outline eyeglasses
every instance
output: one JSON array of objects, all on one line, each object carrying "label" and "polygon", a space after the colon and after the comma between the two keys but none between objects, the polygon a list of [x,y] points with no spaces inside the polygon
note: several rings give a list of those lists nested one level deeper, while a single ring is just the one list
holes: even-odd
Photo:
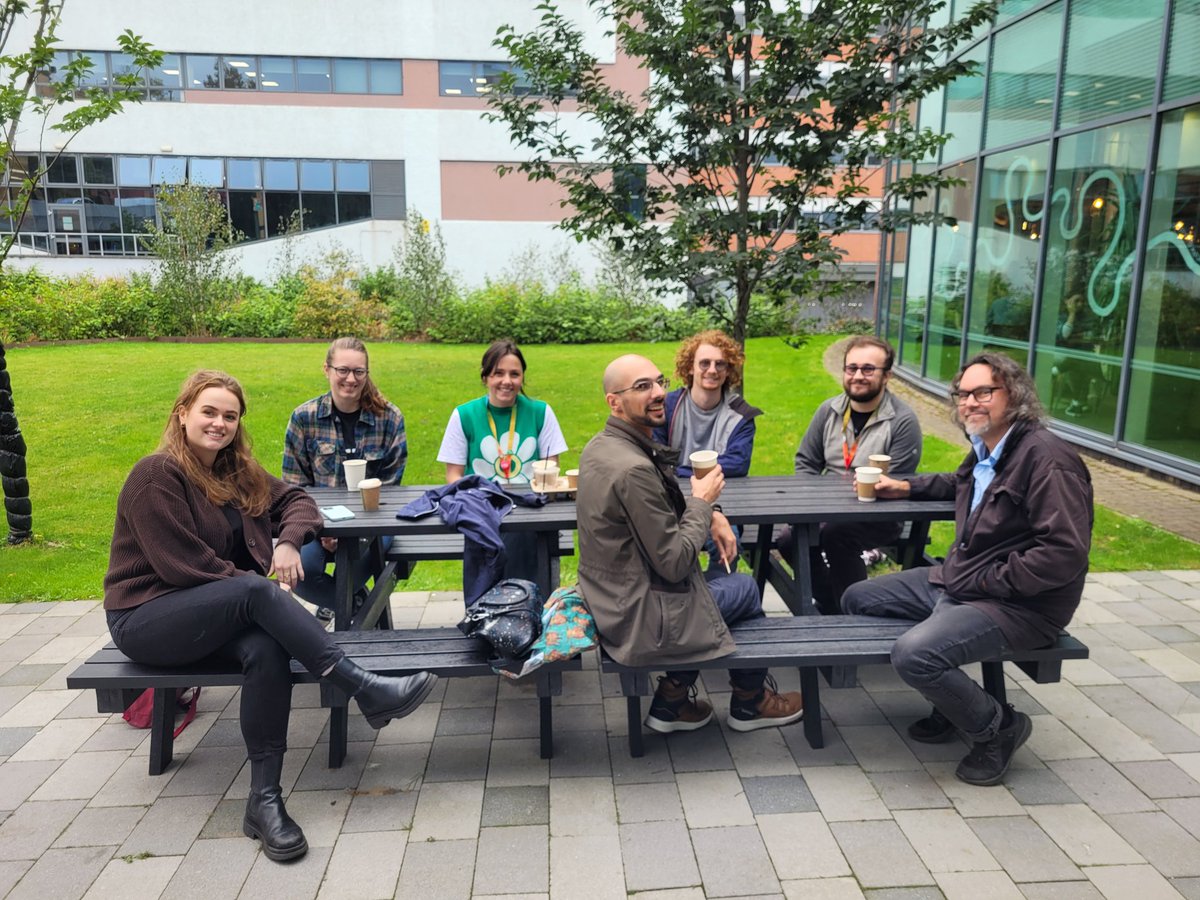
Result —
[{"label": "eyeglasses", "polygon": [[670,387],[671,380],[661,375],[654,379],[645,378],[635,381],[630,387],[620,390],[611,392],[612,394],[619,395],[627,392],[642,393],[650,392],[655,384],[667,391]]},{"label": "eyeglasses", "polygon": [[724,360],[711,360],[704,359],[696,361],[698,368],[702,370],[713,369],[718,372],[725,372],[729,367],[729,363]]},{"label": "eyeglasses", "polygon": [[368,368],[334,367],[330,368],[340,378],[346,378],[353,374],[355,378],[361,380],[365,378],[368,373]]},{"label": "eyeglasses", "polygon": [[967,391],[952,391],[951,396],[959,406],[966,403],[969,398],[974,398],[975,402],[984,403],[989,402],[992,398],[994,392],[1006,389],[1002,386],[983,386]]},{"label": "eyeglasses", "polygon": [[878,371],[888,371],[888,367],[881,367],[870,364],[862,365],[848,364],[844,366],[845,374],[853,376],[859,373],[868,378],[872,377]]}]

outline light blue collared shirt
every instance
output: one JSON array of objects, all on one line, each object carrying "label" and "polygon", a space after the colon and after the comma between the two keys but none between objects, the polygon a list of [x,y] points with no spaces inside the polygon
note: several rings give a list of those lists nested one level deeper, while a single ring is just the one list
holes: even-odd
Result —
[{"label": "light blue collared shirt", "polygon": [[995,467],[1001,456],[1008,436],[1011,431],[1011,425],[992,452],[988,454],[986,445],[977,435],[970,438],[978,460],[973,469],[974,486],[970,510],[973,513],[980,503],[987,489],[995,478]]}]

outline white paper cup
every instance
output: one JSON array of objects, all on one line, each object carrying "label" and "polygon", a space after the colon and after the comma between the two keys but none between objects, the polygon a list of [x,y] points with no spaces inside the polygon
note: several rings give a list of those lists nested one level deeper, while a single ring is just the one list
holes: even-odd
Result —
[{"label": "white paper cup", "polygon": [[710,450],[703,450],[690,453],[689,460],[695,477],[702,478],[710,472],[717,464],[718,452]]},{"label": "white paper cup", "polygon": [[890,470],[891,456],[884,454],[871,454],[868,458],[871,467],[878,467],[884,475],[888,474]]},{"label": "white paper cup", "polygon": [[855,470],[856,478],[856,487],[858,499],[863,502],[874,502],[876,499],[875,488],[883,472],[879,467],[870,467],[859,467]]},{"label": "white paper cup", "polygon": [[358,487],[361,497],[364,511],[375,511],[379,509],[381,487],[382,483],[380,479],[376,478],[368,478],[360,480]]},{"label": "white paper cup", "polygon": [[358,489],[360,483],[365,477],[367,462],[364,460],[346,460],[343,464],[347,488],[352,491]]},{"label": "white paper cup", "polygon": [[573,490],[578,488],[579,469],[570,469],[566,471],[565,475],[568,481],[568,487]]},{"label": "white paper cup", "polygon": [[559,473],[559,467],[557,463],[549,460],[537,460],[532,464],[533,474],[533,487],[545,491],[553,490],[557,485]]}]

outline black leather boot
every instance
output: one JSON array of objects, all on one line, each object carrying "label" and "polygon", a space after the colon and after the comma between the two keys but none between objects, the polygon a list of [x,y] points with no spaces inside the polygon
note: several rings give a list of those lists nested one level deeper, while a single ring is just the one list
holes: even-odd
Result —
[{"label": "black leather boot", "polygon": [[379,729],[385,726],[390,720],[405,717],[416,709],[432,689],[438,677],[425,671],[402,677],[378,676],[363,669],[347,657],[343,657],[328,675],[327,680],[353,697],[372,728]]},{"label": "black leather boot", "polygon": [[272,861],[284,861],[301,857],[307,852],[308,844],[301,828],[287,813],[283,800],[280,782],[284,754],[277,754],[258,761],[251,760],[251,786],[244,817],[243,830],[246,835],[261,841],[263,853]]}]

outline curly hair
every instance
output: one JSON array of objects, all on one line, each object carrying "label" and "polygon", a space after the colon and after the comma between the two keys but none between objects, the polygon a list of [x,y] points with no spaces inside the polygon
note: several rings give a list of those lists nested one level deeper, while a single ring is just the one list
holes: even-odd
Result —
[{"label": "curly hair", "polygon": [[[202,370],[194,373],[184,382],[170,413],[157,451],[172,458],[183,470],[187,478],[200,488],[210,502],[217,506],[232,505],[242,509],[248,516],[255,517],[267,512],[270,502],[270,487],[266,471],[253,457],[251,439],[244,426],[246,407],[245,396],[239,381],[226,373],[214,370]],[[205,467],[189,447],[181,416],[192,408],[203,391],[212,387],[222,388],[233,394],[239,402],[239,419],[233,440],[218,452],[212,468]]]},{"label": "curly hair", "polygon": [[361,352],[367,360],[368,374],[364,382],[359,402],[360,408],[365,409],[374,414],[383,414],[387,411],[388,402],[375,385],[369,374],[369,355],[365,344],[359,339],[355,337],[341,337],[334,340],[328,348],[325,360],[325,366],[332,366],[333,359],[336,351],[343,350]]},{"label": "curly hair", "polygon": [[707,330],[699,333],[685,340],[677,352],[675,363],[675,375],[690,389],[693,383],[695,355],[701,344],[707,344],[720,350],[729,366],[728,376],[723,389],[738,386],[742,381],[742,370],[745,360],[744,350],[731,337],[719,330]]},{"label": "curly hair", "polygon": [[966,362],[951,383],[951,420],[957,425],[962,427],[958,406],[954,401],[954,395],[959,389],[963,375],[970,367],[981,364],[989,366],[998,385],[1004,387],[1008,395],[1007,422],[1024,422],[1035,423],[1044,421],[1047,415],[1038,396],[1036,386],[1031,375],[1018,363],[1007,355],[992,350],[975,355]]}]

